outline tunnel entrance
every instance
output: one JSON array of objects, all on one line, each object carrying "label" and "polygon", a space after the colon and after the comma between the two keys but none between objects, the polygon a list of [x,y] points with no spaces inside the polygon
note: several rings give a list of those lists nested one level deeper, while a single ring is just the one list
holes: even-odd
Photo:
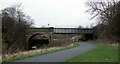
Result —
[{"label": "tunnel entrance", "polygon": [[29,38],[28,43],[28,48],[29,50],[36,49],[37,49],[43,46],[44,45],[50,44],[49,43],[49,39],[47,39],[47,37],[45,35],[38,33],[33,35]]},{"label": "tunnel entrance", "polygon": [[93,34],[85,34],[85,38],[88,40],[93,40]]}]

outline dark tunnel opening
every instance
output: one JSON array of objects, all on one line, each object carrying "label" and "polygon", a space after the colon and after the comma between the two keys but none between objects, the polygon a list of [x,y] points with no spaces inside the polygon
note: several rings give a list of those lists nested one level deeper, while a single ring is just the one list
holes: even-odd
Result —
[{"label": "dark tunnel opening", "polygon": [[85,34],[86,41],[87,40],[93,40],[93,34]]},{"label": "dark tunnel opening", "polygon": [[44,45],[50,44],[49,43],[49,39],[47,39],[47,37],[45,35],[37,33],[37,34],[32,35],[29,39],[28,42],[28,50],[37,49],[38,49]]}]

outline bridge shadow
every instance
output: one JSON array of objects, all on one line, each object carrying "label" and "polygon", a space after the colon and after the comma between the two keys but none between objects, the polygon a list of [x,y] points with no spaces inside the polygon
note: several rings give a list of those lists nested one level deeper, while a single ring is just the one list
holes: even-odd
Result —
[{"label": "bridge shadow", "polygon": [[45,45],[49,44],[49,40],[44,34],[36,33],[37,34],[33,34],[28,40],[28,50],[37,49],[43,46],[44,45]]}]

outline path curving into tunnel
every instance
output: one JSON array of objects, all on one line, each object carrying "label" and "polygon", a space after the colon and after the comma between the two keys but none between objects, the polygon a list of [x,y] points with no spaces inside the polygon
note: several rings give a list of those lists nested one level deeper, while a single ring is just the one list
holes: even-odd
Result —
[{"label": "path curving into tunnel", "polygon": [[65,50],[57,52],[47,54],[39,56],[29,58],[15,61],[16,62],[63,62],[69,59],[84,53],[97,47],[99,45],[87,43],[79,42],[75,42],[81,45],[75,48]]}]

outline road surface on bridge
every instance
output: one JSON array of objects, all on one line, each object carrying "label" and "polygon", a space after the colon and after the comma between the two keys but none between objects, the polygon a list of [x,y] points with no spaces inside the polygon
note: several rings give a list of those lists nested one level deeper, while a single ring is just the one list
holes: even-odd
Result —
[{"label": "road surface on bridge", "polygon": [[82,54],[97,47],[97,45],[95,44],[86,43],[82,42],[84,43],[80,42],[75,42],[81,45],[75,48],[65,50],[57,52],[55,52],[43,55],[29,58],[24,59],[15,61],[16,62],[63,62],[78,55]]}]

